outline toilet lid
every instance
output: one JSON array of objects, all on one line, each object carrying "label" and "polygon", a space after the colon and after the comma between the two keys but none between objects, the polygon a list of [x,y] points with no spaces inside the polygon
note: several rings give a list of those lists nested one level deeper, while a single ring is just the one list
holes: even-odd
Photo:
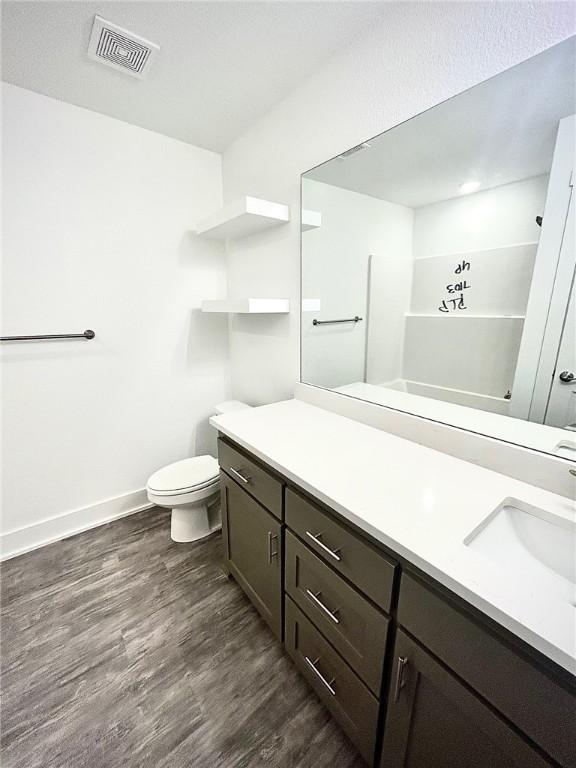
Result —
[{"label": "toilet lid", "polygon": [[213,456],[203,455],[178,461],[159,470],[151,476],[148,482],[148,488],[153,491],[164,492],[189,490],[193,488],[205,486],[218,480],[219,472],[218,462]]}]

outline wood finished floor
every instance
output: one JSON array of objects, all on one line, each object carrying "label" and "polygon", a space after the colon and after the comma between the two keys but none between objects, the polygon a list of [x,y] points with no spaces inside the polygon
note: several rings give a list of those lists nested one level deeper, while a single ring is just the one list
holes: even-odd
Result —
[{"label": "wood finished floor", "polygon": [[223,574],[220,535],[198,544],[176,545],[169,538],[169,512],[154,509],[120,520],[6,562],[0,568],[2,592],[0,624],[2,671],[2,768],[259,768],[364,768],[363,763],[236,584]]}]

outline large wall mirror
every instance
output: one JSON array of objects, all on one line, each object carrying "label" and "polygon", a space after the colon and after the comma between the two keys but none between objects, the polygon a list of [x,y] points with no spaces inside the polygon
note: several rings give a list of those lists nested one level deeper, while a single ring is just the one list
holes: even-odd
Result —
[{"label": "large wall mirror", "polygon": [[302,381],[348,395],[576,460],[576,326],[574,278],[576,256],[574,198],[571,176],[574,166],[576,126],[576,40],[572,38],[302,174]]}]

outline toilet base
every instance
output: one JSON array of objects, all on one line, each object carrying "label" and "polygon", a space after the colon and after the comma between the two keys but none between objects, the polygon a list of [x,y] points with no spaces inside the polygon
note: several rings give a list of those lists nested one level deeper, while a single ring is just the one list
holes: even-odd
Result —
[{"label": "toilet base", "polygon": [[220,510],[210,510],[208,505],[197,504],[189,506],[183,506],[172,509],[171,518],[171,537],[173,541],[180,543],[192,542],[200,540],[208,536],[221,528]]}]

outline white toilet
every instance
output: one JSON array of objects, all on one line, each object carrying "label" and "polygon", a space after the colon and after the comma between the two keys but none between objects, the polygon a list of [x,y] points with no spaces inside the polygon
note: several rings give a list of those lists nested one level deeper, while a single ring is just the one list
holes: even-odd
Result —
[{"label": "white toilet", "polygon": [[[149,501],[158,506],[172,509],[171,522],[171,538],[177,542],[190,542],[198,540],[221,528],[221,518],[219,500],[219,470],[218,461],[210,455],[203,455],[178,461],[159,470],[150,477],[147,484],[147,494]],[[226,401],[215,406],[215,414],[220,414],[251,407],[238,401]]]}]

